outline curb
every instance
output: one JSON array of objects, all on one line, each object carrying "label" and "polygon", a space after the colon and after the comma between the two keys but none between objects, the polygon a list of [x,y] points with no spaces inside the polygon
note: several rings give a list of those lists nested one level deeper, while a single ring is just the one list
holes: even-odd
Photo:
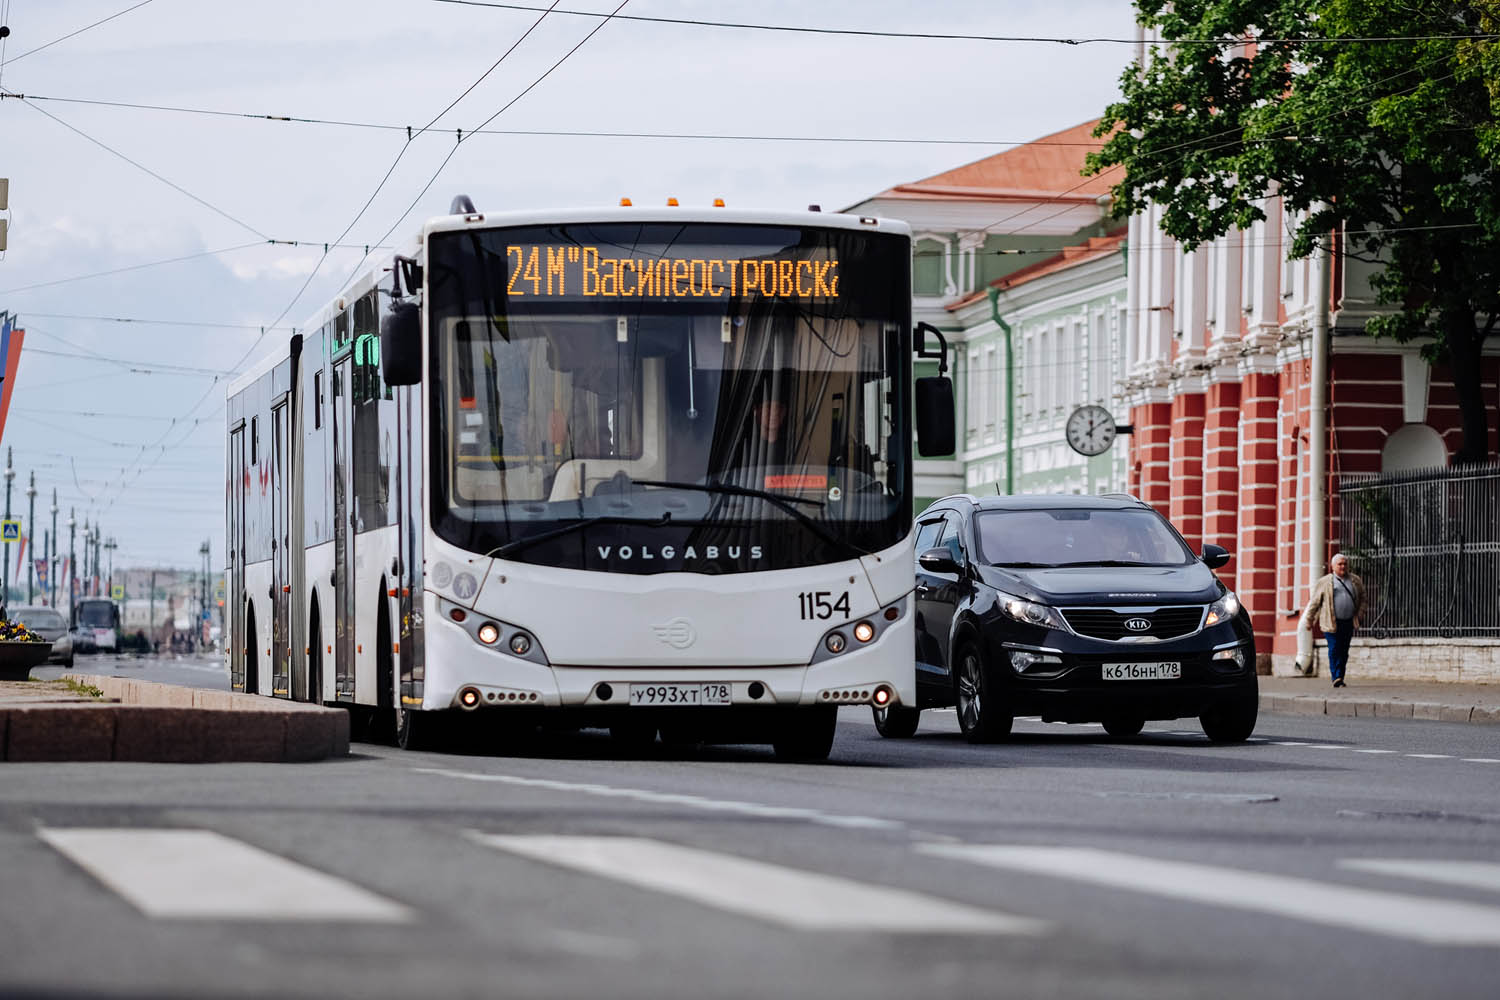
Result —
[{"label": "curb", "polygon": [[65,700],[0,706],[0,760],[14,761],[258,762],[303,762],[348,755],[350,718],[345,710],[263,697],[94,675],[66,674],[67,678],[100,689],[106,701]]},{"label": "curb", "polygon": [[1363,700],[1352,698],[1329,698],[1268,692],[1259,695],[1260,712],[1282,715],[1318,715],[1366,718],[1376,717],[1487,724],[1500,724],[1500,708],[1436,702],[1412,702],[1385,700]]}]

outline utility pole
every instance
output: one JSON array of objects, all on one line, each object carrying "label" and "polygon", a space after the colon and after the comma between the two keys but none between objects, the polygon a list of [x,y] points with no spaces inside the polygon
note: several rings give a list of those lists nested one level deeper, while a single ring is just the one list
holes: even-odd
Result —
[{"label": "utility pole", "polygon": [[69,615],[70,625],[77,624],[74,620],[76,611],[75,605],[77,568],[76,561],[76,508],[70,508],[70,514],[67,524],[70,531],[70,542],[68,594]]},{"label": "utility pole", "polygon": [[26,492],[29,502],[29,509],[25,550],[27,569],[27,605],[32,604],[34,597],[34,527],[36,490],[35,485],[35,475],[34,470],[30,473],[30,482]]},{"label": "utility pole", "polygon": [[199,551],[202,558],[202,575],[200,583],[200,606],[199,619],[196,631],[199,649],[205,645],[205,633],[209,619],[208,604],[208,598],[209,592],[208,583],[209,561],[211,550],[210,542],[206,539],[201,546]]},{"label": "utility pole", "polygon": [[106,584],[106,593],[109,598],[113,600],[114,591],[112,582],[113,578],[113,552],[118,544],[112,536],[108,541],[103,543],[103,548],[109,552],[108,572]]},{"label": "utility pole", "polygon": [[57,502],[57,492],[55,486],[50,511],[52,516],[51,539],[49,550],[48,575],[49,603],[54,609],[57,605],[56,597],[57,581],[57,551],[60,547],[60,538],[58,534],[57,517],[59,510]]},{"label": "utility pole", "polygon": [[45,575],[45,580],[38,580],[42,590],[42,604],[51,606],[50,584],[52,573],[52,553],[54,542],[50,529],[44,529],[44,553],[42,563],[43,570],[41,575]]},{"label": "utility pole", "polygon": [[[11,517],[11,496],[14,471],[12,464],[13,448],[7,448],[7,465],[4,473],[6,484],[5,520],[9,521]],[[0,593],[0,607],[9,602],[9,541],[4,544],[3,560],[5,565],[0,572],[0,585],[4,588]]]}]

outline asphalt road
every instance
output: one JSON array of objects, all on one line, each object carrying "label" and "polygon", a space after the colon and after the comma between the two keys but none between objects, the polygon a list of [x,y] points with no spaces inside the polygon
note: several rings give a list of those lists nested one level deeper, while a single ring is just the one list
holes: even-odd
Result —
[{"label": "asphalt road", "polygon": [[0,993],[8,995],[720,997],[808,996],[1391,997],[1493,997],[1500,977],[1500,750],[1492,727],[1407,721],[1265,716],[1253,744],[1211,747],[1193,724],[1154,724],[1137,740],[1112,742],[1097,728],[1020,723],[1014,743],[974,748],[961,741],[952,713],[928,715],[914,740],[881,741],[864,711],[846,710],[830,764],[779,765],[759,746],[621,755],[603,733],[559,734],[483,753],[412,753],[361,743],[349,759],[302,765],[9,764],[0,770]]}]

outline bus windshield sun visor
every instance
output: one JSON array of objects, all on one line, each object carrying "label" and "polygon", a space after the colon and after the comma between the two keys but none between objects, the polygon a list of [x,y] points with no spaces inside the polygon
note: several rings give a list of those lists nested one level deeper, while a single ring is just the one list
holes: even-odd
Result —
[{"label": "bus windshield sun visor", "polygon": [[681,489],[711,493],[720,496],[744,496],[763,499],[783,510],[825,542],[852,553],[856,558],[873,554],[829,532],[806,514],[796,509],[795,504],[800,503],[823,507],[821,502],[803,498],[785,497],[760,489],[720,483],[698,483],[652,480],[637,480],[633,483],[640,486]]}]

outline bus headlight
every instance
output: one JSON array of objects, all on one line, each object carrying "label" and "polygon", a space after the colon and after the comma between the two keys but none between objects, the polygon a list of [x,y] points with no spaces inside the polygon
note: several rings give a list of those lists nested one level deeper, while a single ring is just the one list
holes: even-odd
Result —
[{"label": "bus headlight", "polygon": [[516,656],[524,656],[530,651],[532,643],[530,637],[523,632],[517,632],[509,639],[509,648]]},{"label": "bus headlight", "polygon": [[486,622],[477,629],[477,636],[480,641],[487,645],[493,645],[498,641],[500,634],[498,626],[491,622]]},{"label": "bus headlight", "polygon": [[828,634],[825,640],[825,645],[829,652],[836,654],[841,653],[846,647],[847,641],[844,635],[840,632],[833,632]]}]

